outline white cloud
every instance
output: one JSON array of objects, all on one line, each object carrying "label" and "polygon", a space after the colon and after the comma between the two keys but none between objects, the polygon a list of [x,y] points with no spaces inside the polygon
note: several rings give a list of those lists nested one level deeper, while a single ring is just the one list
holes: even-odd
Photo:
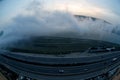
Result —
[{"label": "white cloud", "polygon": [[[21,14],[17,15],[16,16],[10,24],[3,28],[4,32],[3,36],[0,37],[0,44],[7,44],[7,42],[15,41],[16,40],[21,38],[25,38],[33,36],[44,36],[49,35],[49,36],[59,34],[65,35],[66,33],[70,33],[68,34],[73,35],[73,33],[75,33],[79,35],[79,37],[80,39],[80,36],[85,37],[91,38],[92,39],[96,39],[105,40],[111,42],[116,42],[118,43],[120,39],[120,37],[112,33],[112,28],[115,26],[111,25],[107,25],[102,21],[98,21],[94,22],[94,21],[88,19],[82,22],[78,22],[74,16],[69,13],[64,12],[60,11],[56,11],[50,12],[46,10],[43,9],[45,8],[40,8],[41,6],[36,4],[39,4],[37,3],[31,3],[28,7],[28,8],[24,10]],[[95,7],[95,8],[90,7],[89,9],[93,8],[92,9],[100,14],[100,12],[104,12],[107,16],[107,12],[104,11],[104,9],[99,9]],[[114,17],[114,14],[110,14],[113,15]],[[111,36],[112,35],[114,36]]]}]

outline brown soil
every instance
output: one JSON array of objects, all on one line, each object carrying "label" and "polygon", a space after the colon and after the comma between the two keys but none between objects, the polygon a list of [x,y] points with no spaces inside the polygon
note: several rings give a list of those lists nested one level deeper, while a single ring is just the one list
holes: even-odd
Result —
[{"label": "brown soil", "polygon": [[120,74],[119,74],[115,76],[112,80],[120,80]]},{"label": "brown soil", "polygon": [[4,76],[4,74],[3,76],[1,72],[0,75],[0,80],[7,80]]}]

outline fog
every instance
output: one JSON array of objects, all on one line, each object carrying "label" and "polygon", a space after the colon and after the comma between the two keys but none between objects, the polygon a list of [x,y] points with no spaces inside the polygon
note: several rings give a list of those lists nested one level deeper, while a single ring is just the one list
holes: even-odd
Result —
[{"label": "fog", "polygon": [[[115,43],[120,44],[120,36],[114,32],[112,31],[115,30],[116,26],[106,22],[105,21],[100,19],[94,20],[93,21],[90,17],[84,18],[80,18],[76,17],[72,14],[66,11],[50,11],[44,10],[44,8],[37,3],[31,3],[23,12],[18,15],[15,16],[10,23],[5,25],[2,28],[1,26],[1,30],[2,32],[3,30],[3,34],[1,31],[0,41],[0,46],[5,46],[22,39],[25,39],[30,37],[39,36],[55,36],[60,37],[58,36],[67,37],[72,37],[86,39],[90,39],[106,41]],[[117,27],[118,29],[118,26]]]}]

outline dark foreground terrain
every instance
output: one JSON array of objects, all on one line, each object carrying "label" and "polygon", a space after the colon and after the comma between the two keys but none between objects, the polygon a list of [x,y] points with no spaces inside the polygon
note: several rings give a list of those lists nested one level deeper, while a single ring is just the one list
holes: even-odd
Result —
[{"label": "dark foreground terrain", "polygon": [[74,38],[57,37],[50,37],[46,36],[48,37],[38,37],[30,38],[25,40],[21,40],[17,42],[12,44],[12,45],[6,47],[5,49],[7,49],[11,51],[12,52],[16,52],[29,53],[44,54],[55,54],[53,55],[66,54],[76,52],[83,52],[90,48],[103,47],[103,48],[110,47],[116,47],[116,49],[119,49],[119,45],[117,44],[107,42],[95,40],[84,39]]}]

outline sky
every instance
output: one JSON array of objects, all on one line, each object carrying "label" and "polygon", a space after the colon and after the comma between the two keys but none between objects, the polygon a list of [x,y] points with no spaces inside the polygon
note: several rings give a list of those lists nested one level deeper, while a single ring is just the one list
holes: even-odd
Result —
[{"label": "sky", "polygon": [[[42,6],[47,10],[52,11],[57,10],[69,12],[72,14],[77,15],[75,14],[79,15],[83,15],[90,16],[103,19],[113,24],[120,24],[120,9],[119,11],[120,5],[120,0],[37,0],[36,1],[41,2]],[[32,1],[34,1],[36,0],[4,0],[0,0],[0,26],[1,26],[11,21],[11,19],[18,15],[22,12],[23,13],[24,11]]]}]

